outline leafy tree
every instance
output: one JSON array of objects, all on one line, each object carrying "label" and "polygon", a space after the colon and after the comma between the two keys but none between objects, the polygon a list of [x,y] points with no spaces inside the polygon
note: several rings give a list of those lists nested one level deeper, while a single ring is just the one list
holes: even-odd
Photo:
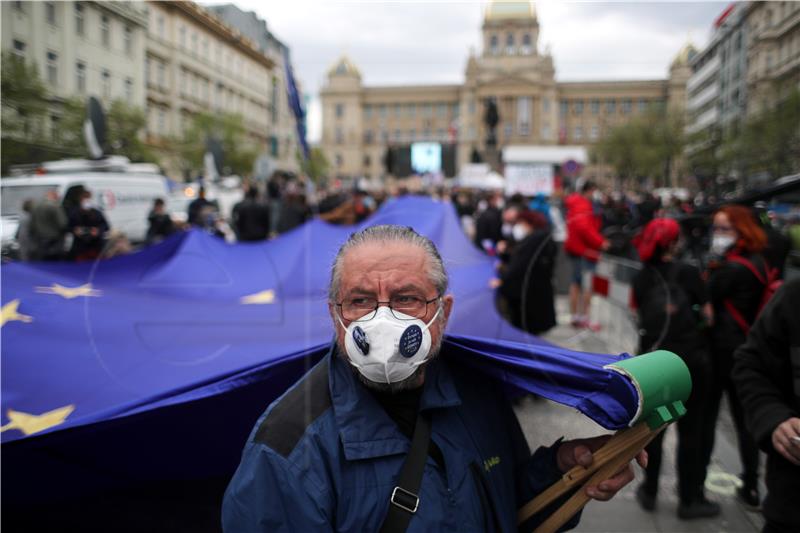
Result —
[{"label": "leafy tree", "polygon": [[223,153],[223,164],[226,172],[241,175],[251,174],[258,152],[257,147],[248,139],[242,116],[237,114],[223,113],[214,114],[208,113],[199,113],[192,117],[192,124],[185,130],[183,139],[175,143],[185,171],[196,172],[203,170],[203,159],[207,149],[207,139],[216,138],[221,142]]},{"label": "leafy tree", "polygon": [[680,114],[667,112],[663,107],[656,107],[641,115],[635,117],[627,123],[614,128],[592,148],[592,158],[604,162],[614,167],[622,183],[631,179],[653,178],[657,182],[665,185],[669,184],[673,169],[679,161],[685,142],[683,131],[683,120]]},{"label": "leafy tree", "polygon": [[328,161],[322,149],[318,147],[310,148],[309,159],[304,159],[300,150],[296,154],[297,159],[303,173],[309,177],[315,184],[320,184],[327,174],[330,166]]}]

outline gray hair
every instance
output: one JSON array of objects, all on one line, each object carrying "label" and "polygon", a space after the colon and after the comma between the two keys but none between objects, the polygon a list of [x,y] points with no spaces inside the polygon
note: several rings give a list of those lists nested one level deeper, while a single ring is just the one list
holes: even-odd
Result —
[{"label": "gray hair", "polygon": [[329,301],[335,302],[338,297],[341,279],[342,260],[345,254],[352,249],[362,245],[373,243],[402,242],[421,248],[425,252],[428,259],[429,267],[428,274],[439,295],[444,295],[448,287],[448,277],[441,257],[434,243],[428,238],[415,232],[411,227],[396,225],[378,225],[368,227],[358,232],[351,234],[347,240],[340,248],[334,260],[331,273],[331,280],[329,288]]}]

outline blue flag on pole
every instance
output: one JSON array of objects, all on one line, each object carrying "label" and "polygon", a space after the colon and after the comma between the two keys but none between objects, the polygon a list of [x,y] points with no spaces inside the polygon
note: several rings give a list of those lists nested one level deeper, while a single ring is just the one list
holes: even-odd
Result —
[{"label": "blue flag on pole", "polygon": [[289,106],[295,118],[298,140],[302,150],[303,155],[306,160],[309,158],[309,148],[306,138],[306,114],[303,105],[302,96],[296,84],[294,76],[288,49],[287,47],[283,47],[283,58],[285,73],[285,81]]},{"label": "blue flag on pole", "polygon": [[[2,266],[2,429],[4,480],[13,497],[27,494],[18,484],[29,483],[29,494],[41,497],[43,488],[34,471],[52,481],[61,471],[71,485],[109,483],[108,471],[115,472],[114,482],[180,479],[233,472],[249,428],[268,403],[289,387],[327,351],[334,333],[327,308],[328,271],[337,250],[354,229],[314,220],[269,242],[230,244],[199,231],[185,232],[137,253],[94,263],[13,263]],[[625,356],[583,353],[561,348],[513,328],[497,314],[488,281],[493,275],[492,261],[468,242],[450,205],[423,198],[405,198],[389,202],[364,224],[404,224],[434,240],[448,268],[455,302],[446,340],[462,360],[517,389],[530,391],[577,409],[609,429],[625,428],[635,416],[639,399],[633,386],[620,375],[603,367]]]}]

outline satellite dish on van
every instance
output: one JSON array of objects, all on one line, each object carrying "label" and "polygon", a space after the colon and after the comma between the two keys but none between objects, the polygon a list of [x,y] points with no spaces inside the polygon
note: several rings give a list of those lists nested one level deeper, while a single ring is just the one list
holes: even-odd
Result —
[{"label": "satellite dish on van", "polygon": [[94,97],[89,97],[87,104],[87,115],[83,125],[84,137],[91,159],[101,159],[104,155],[104,148],[106,141],[106,126],[105,115],[98,99]]}]

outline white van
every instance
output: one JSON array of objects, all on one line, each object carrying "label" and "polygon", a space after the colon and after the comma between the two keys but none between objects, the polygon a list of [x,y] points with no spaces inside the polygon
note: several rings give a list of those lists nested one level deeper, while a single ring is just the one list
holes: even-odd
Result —
[{"label": "white van", "polygon": [[75,160],[47,163],[37,168],[35,172],[11,177],[3,177],[0,183],[0,195],[2,223],[2,247],[4,251],[15,248],[15,237],[23,202],[28,199],[38,201],[44,198],[48,190],[55,189],[61,199],[72,186],[82,185],[92,193],[93,200],[104,214],[111,228],[122,232],[134,243],[145,241],[148,225],[147,217],[156,198],[168,200],[170,193],[166,177],[149,169],[125,166],[125,158],[119,158],[102,166],[95,161]]}]

